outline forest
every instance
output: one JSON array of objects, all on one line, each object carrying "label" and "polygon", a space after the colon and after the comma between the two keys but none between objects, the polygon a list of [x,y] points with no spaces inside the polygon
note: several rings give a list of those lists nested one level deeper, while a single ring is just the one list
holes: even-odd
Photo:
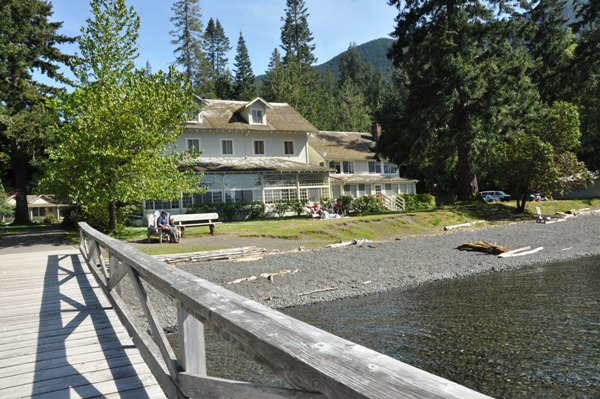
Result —
[{"label": "forest", "polygon": [[[392,64],[381,62],[381,51],[362,55],[354,42],[328,65],[315,68],[315,42],[309,26],[309,12],[303,0],[286,0],[281,19],[280,45],[273,49],[267,73],[258,80],[254,74],[242,31],[238,35],[231,70],[228,55],[233,47],[217,16],[204,23],[200,0],[179,0],[172,2],[171,33],[174,67],[167,71],[153,72],[151,67],[136,69],[140,16],[122,0],[91,0],[92,16],[77,38],[60,34],[62,22],[52,22],[52,4],[42,0],[7,0],[0,10],[0,170],[2,174],[2,195],[16,194],[15,223],[28,223],[26,193],[45,191],[65,196],[90,218],[100,220],[108,216],[113,224],[129,205],[146,197],[161,198],[176,197],[198,185],[193,176],[177,171],[187,160],[184,155],[159,156],[172,142],[185,118],[194,108],[193,97],[249,100],[259,95],[269,102],[288,102],[319,130],[368,131],[375,122],[382,126],[383,135],[377,144],[377,155],[398,163],[401,175],[419,179],[419,191],[434,194],[440,202],[475,199],[480,189],[504,189],[518,199],[521,211],[529,193],[538,192],[559,196],[589,184],[600,169],[600,4],[581,0],[514,1],[502,0],[386,0],[397,15],[387,56]],[[50,86],[33,79],[35,70],[74,90],[70,91]],[[163,187],[151,167],[157,164],[173,184]],[[74,55],[63,54],[60,45],[76,42],[80,51]],[[76,79],[66,79],[59,66],[69,66]],[[390,41],[382,38],[375,47],[389,47]],[[143,118],[147,123],[134,123],[134,117]]]}]

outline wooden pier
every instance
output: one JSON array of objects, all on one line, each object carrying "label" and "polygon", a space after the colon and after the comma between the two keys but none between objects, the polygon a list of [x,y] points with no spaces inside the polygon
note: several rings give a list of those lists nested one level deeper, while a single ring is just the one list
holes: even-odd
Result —
[{"label": "wooden pier", "polygon": [[37,252],[0,255],[0,398],[89,398],[94,397],[117,398],[165,398],[164,394],[122,325],[75,248]]},{"label": "wooden pier", "polygon": [[[80,255],[74,250],[46,250],[39,252],[0,254],[0,398],[119,398],[284,399],[484,399],[489,397],[472,390],[311,326],[146,255],[125,244],[100,233],[84,223],[80,223]],[[246,355],[281,379],[283,385],[271,386],[212,377],[207,369],[204,334],[206,327],[211,329]],[[163,295],[177,308],[179,356],[175,355],[153,307],[154,295]]]}]

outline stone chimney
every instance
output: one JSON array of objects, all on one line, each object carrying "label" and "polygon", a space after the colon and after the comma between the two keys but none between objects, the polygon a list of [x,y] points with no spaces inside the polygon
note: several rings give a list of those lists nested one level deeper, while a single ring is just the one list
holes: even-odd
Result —
[{"label": "stone chimney", "polygon": [[375,122],[372,123],[371,132],[372,137],[376,142],[380,139],[382,132],[381,126],[379,123]]}]

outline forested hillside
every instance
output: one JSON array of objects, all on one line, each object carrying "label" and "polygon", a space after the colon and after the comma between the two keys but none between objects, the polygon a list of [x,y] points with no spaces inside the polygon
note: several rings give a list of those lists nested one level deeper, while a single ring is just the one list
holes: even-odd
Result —
[{"label": "forested hillside", "polygon": [[[357,45],[356,48],[363,62],[367,65],[371,64],[379,72],[380,72],[386,81],[390,80],[393,68],[392,62],[387,58],[387,54],[393,43],[393,39],[387,38],[380,38],[363,44]],[[327,69],[331,69],[335,78],[339,79],[340,73],[339,71],[341,54],[324,63],[314,67],[315,70],[322,75],[326,74]]]}]

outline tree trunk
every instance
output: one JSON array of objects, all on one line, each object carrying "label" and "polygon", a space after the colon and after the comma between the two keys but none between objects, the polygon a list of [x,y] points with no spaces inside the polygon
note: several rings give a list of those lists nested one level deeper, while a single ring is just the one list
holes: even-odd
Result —
[{"label": "tree trunk", "polygon": [[523,213],[525,210],[526,205],[527,201],[527,192],[523,192],[525,193],[518,193],[517,196],[517,213]]},{"label": "tree trunk", "polygon": [[109,232],[112,232],[116,230],[117,224],[117,206],[115,202],[110,202],[109,205],[109,224],[108,228]]},{"label": "tree trunk", "polygon": [[466,201],[474,198],[479,191],[474,162],[473,149],[471,143],[463,141],[457,142],[458,158],[458,194],[459,200]]},{"label": "tree trunk", "polygon": [[28,209],[27,196],[27,173],[28,163],[26,158],[22,151],[18,149],[14,149],[13,160],[14,185],[15,189],[15,198],[16,204],[13,224],[19,225],[30,224],[31,221]]}]

